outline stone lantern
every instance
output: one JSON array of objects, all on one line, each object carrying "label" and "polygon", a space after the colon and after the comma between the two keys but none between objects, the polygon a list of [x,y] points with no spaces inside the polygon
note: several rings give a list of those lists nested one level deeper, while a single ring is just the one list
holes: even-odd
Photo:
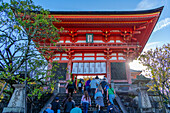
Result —
[{"label": "stone lantern", "polygon": [[136,90],[138,94],[138,107],[142,113],[146,111],[151,110],[152,107],[151,104],[147,91],[147,90],[150,88],[146,87],[146,85],[150,80],[150,79],[143,76],[144,75],[141,75],[137,76],[137,80],[136,78],[132,83],[132,84],[137,85],[137,89]]}]

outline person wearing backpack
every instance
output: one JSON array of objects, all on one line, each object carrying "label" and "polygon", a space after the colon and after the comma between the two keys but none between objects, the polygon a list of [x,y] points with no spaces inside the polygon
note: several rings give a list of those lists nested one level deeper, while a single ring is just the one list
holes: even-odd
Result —
[{"label": "person wearing backpack", "polygon": [[107,101],[108,99],[111,103],[112,104],[114,105],[113,101],[115,97],[115,93],[116,95],[115,91],[111,86],[111,85],[110,83],[109,88],[107,91]]},{"label": "person wearing backpack", "polygon": [[79,93],[80,91],[82,94],[83,84],[81,80],[80,80],[78,84]]},{"label": "person wearing backpack", "polygon": [[73,95],[74,90],[76,90],[76,86],[74,81],[72,80],[71,82],[70,80],[66,88],[67,90],[68,88],[68,93],[71,93],[71,98]]}]

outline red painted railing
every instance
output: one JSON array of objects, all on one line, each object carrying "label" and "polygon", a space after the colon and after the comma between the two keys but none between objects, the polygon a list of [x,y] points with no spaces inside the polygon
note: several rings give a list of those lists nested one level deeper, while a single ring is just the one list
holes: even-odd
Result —
[{"label": "red painted railing", "polygon": [[121,47],[125,46],[128,47],[126,46],[131,47],[142,47],[138,44],[140,43],[138,42],[133,43],[135,42],[131,43],[55,43],[57,44],[49,43],[41,43],[39,44],[41,48],[42,47],[47,47],[45,46],[54,47]]}]

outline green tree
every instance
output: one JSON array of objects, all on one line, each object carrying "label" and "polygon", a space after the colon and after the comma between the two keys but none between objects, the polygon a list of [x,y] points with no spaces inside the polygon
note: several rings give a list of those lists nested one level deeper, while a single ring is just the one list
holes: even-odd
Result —
[{"label": "green tree", "polygon": [[[50,52],[51,50],[46,46],[41,45],[46,42],[56,45],[58,41],[59,37],[59,32],[61,32],[63,28],[56,28],[53,24],[53,22],[61,22],[53,17],[49,17],[50,12],[44,9],[40,6],[35,6],[32,0],[10,0],[10,3],[6,3],[2,1],[0,3],[0,80],[5,82],[8,86],[8,90],[2,91],[7,94],[9,94],[10,98],[14,90],[13,84],[19,83],[22,84],[27,80],[28,84],[30,84],[27,91],[29,97],[36,97],[39,99],[41,99],[43,95],[52,90],[54,87],[55,80],[51,81],[45,81],[49,78],[52,78],[54,75],[51,74],[53,70],[47,69],[48,61],[54,53]],[[25,64],[26,60],[28,69],[27,78],[25,78],[22,76],[25,69]],[[49,90],[44,91],[43,87],[49,85]]]},{"label": "green tree", "polygon": [[158,47],[154,50],[149,50],[141,55],[140,55],[139,59],[142,64],[147,67],[147,69],[148,73],[145,75],[150,77],[152,81],[152,86],[150,86],[150,90],[154,91],[163,99],[162,103],[163,102],[162,105],[164,105],[163,103],[169,103],[170,105],[170,44],[166,44],[159,48]]}]

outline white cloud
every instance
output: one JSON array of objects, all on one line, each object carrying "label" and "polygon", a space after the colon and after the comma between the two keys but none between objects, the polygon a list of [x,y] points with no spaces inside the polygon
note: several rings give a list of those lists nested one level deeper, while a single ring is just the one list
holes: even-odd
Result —
[{"label": "white cloud", "polygon": [[145,47],[148,47],[154,45],[161,43],[159,42],[150,42],[152,43],[147,43]]},{"label": "white cloud", "polygon": [[155,27],[153,32],[155,32],[169,25],[170,25],[170,18],[165,18],[165,19],[160,21],[160,22],[157,23],[156,27]]},{"label": "white cloud", "polygon": [[165,0],[142,0],[137,6],[135,10],[144,10],[145,9],[146,10],[155,8],[165,5]]},{"label": "white cloud", "polygon": [[145,47],[144,48],[142,53],[147,51],[151,49],[156,49],[154,48],[159,47],[164,44],[162,43],[164,42],[150,42],[152,43],[147,43]]}]

